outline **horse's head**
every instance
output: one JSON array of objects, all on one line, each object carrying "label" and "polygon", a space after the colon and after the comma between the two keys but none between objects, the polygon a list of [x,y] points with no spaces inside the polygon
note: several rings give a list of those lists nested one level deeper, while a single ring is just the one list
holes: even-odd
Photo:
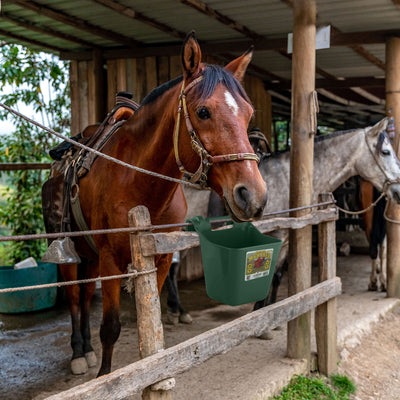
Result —
[{"label": "horse's head", "polygon": [[185,40],[182,53],[183,80],[180,105],[185,115],[186,124],[177,124],[179,132],[175,137],[176,144],[175,151],[179,148],[178,164],[185,172],[189,171],[193,181],[206,183],[224,199],[228,210],[235,219],[243,221],[260,218],[267,200],[266,184],[260,174],[257,165],[258,158],[254,153],[247,136],[247,129],[254,110],[240,82],[251,59],[252,51],[247,52],[230,63],[224,68],[214,65],[208,65],[201,62],[201,49],[192,32]]},{"label": "horse's head", "polygon": [[400,163],[391,144],[390,139],[386,132],[388,122],[388,118],[385,118],[373,126],[364,129],[366,146],[368,147],[367,156],[360,161],[357,166],[358,173],[364,178],[370,181],[378,190],[382,191],[387,190],[389,197],[400,204]]}]

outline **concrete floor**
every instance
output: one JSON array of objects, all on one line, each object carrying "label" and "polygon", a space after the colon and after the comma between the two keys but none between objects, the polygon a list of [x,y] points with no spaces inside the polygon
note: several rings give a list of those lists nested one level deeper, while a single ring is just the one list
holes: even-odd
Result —
[{"label": "concrete floor", "polygon": [[[20,398],[40,400],[96,377],[97,369],[93,369],[85,376],[72,376],[69,371],[70,350],[69,345],[70,328],[68,311],[65,306],[41,312],[19,315],[0,315],[0,400]],[[266,399],[279,391],[293,375],[306,372],[304,361],[286,359],[286,326],[280,330],[272,331],[273,339],[267,341],[251,338],[229,352],[215,357],[202,365],[176,377],[176,386],[173,390],[173,398],[177,400],[199,399],[208,400],[253,400]],[[338,257],[338,276],[342,278],[343,292],[338,299],[338,333],[339,347],[357,341],[380,316],[397,304],[398,300],[386,298],[386,293],[367,291],[370,269],[370,261],[367,255],[351,255],[347,257]],[[192,325],[165,326],[165,338],[167,348],[251,311],[252,305],[232,307],[215,302],[207,297],[202,280],[181,285],[181,299],[195,320]],[[116,345],[113,366],[114,370],[138,359],[136,325],[136,316],[132,299],[125,293],[122,297],[121,317],[123,328],[120,338]],[[100,345],[98,337],[98,325],[101,319],[101,299],[98,293],[95,299],[92,316],[93,342],[96,352],[100,354]],[[280,298],[285,297],[286,286],[283,282],[280,291]],[[162,303],[165,311],[165,295],[163,294]],[[137,394],[130,399],[140,399]]]}]

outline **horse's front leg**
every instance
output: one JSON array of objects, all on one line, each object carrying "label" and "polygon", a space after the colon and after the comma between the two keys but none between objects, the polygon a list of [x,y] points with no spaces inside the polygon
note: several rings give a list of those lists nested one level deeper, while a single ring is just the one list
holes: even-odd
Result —
[{"label": "horse's front leg", "polygon": [[100,335],[102,346],[102,363],[99,371],[98,376],[102,376],[111,372],[112,357],[114,345],[120,334],[121,326],[119,317],[120,311],[119,312],[120,304],[120,293],[121,279],[115,279],[102,282],[103,315],[103,318],[100,330]]},{"label": "horse's front leg", "polygon": [[[81,314],[80,329],[83,341],[83,351],[89,368],[91,367],[95,367],[97,362],[97,358],[95,353],[91,344],[90,321],[90,309],[91,303],[96,286],[95,282],[82,285],[81,290]],[[88,278],[96,278],[99,272],[98,267],[98,263],[90,261],[87,264],[87,268],[85,276]]]},{"label": "horse's front leg", "polygon": [[[81,294],[79,285],[70,285],[65,287],[70,311],[72,327],[71,341],[71,345],[73,353],[71,361],[71,372],[74,374],[85,374],[88,370],[88,366],[83,348],[83,340],[80,327],[80,294]],[[65,281],[77,280],[78,276],[78,264],[59,264],[60,271]]]}]

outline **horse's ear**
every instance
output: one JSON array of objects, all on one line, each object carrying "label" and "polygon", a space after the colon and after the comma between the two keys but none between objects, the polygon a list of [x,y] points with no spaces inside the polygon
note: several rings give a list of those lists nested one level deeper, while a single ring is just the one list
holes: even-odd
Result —
[{"label": "horse's ear", "polygon": [[181,55],[182,59],[183,72],[186,79],[194,75],[198,72],[201,60],[201,50],[199,45],[196,39],[194,30],[187,35],[187,36],[184,42]]},{"label": "horse's ear", "polygon": [[385,117],[373,126],[370,128],[370,132],[376,134],[378,134],[383,131],[386,130],[389,120],[389,118],[387,117]]},{"label": "horse's ear", "polygon": [[252,58],[254,46],[251,46],[243,55],[235,59],[225,66],[225,69],[231,72],[240,83],[243,80],[246,70]]}]

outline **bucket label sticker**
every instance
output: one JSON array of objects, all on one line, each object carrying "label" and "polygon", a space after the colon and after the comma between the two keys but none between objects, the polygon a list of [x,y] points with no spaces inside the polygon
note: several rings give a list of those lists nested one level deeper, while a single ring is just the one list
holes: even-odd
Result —
[{"label": "bucket label sticker", "polygon": [[273,253],[273,249],[266,249],[260,250],[250,251],[246,253],[246,264],[245,281],[247,281],[263,277],[269,275]]}]

